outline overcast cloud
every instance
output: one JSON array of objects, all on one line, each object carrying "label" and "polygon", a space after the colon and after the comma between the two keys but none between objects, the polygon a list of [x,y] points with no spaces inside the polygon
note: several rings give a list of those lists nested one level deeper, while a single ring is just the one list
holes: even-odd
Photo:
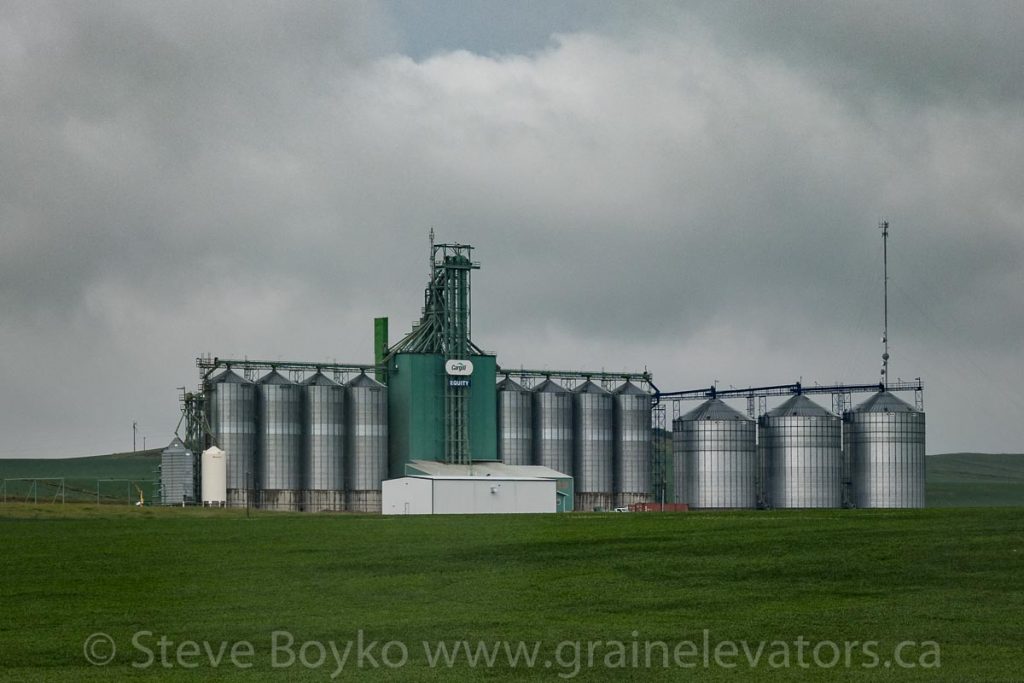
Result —
[{"label": "overcast cloud", "polygon": [[890,220],[892,376],[924,378],[929,451],[1024,452],[1024,194],[1023,4],[1017,2],[705,3],[479,2],[33,2],[0,5],[0,457],[80,455],[130,449],[133,419],[152,446],[168,442],[178,418],[176,387],[196,384],[195,356],[371,362],[373,316],[390,315],[393,341],[418,317],[426,275],[427,235],[475,245],[482,269],[474,275],[474,340],[510,367],[650,369],[662,390],[709,386],[877,381],[881,347],[881,241],[876,222]]}]

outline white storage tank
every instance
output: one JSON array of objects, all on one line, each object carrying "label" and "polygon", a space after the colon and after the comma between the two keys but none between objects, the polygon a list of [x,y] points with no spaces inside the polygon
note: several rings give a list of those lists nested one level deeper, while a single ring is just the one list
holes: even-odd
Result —
[{"label": "white storage tank", "polygon": [[203,451],[201,458],[201,499],[204,506],[220,507],[226,505],[227,495],[227,460],[225,452],[218,447],[214,446]]}]

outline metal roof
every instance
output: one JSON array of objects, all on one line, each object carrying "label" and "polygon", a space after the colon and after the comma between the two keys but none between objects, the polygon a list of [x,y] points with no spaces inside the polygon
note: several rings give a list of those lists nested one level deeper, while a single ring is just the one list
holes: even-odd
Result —
[{"label": "metal roof", "polygon": [[258,384],[269,385],[286,385],[293,384],[293,382],[289,380],[275,370],[272,371],[258,380]]},{"label": "metal roof", "polygon": [[551,477],[510,476],[506,475],[493,475],[489,474],[481,475],[447,475],[409,474],[400,478],[407,478],[431,480],[442,480],[446,481],[455,480],[482,481],[552,481]]},{"label": "metal roof", "polygon": [[542,393],[569,393],[568,390],[563,387],[552,380],[548,379],[538,385],[534,390],[535,392]]},{"label": "metal roof", "polygon": [[649,395],[649,393],[641,389],[628,380],[618,387],[613,392],[614,394],[631,395]]},{"label": "metal roof", "polygon": [[303,385],[312,386],[337,386],[338,383],[324,375],[323,373],[319,371],[302,382]]},{"label": "metal roof", "polygon": [[383,388],[384,385],[371,378],[364,373],[361,373],[351,380],[346,386],[353,387],[376,387]]},{"label": "metal roof", "polygon": [[527,392],[528,390],[524,387],[511,379],[506,377],[506,378],[497,383],[496,388],[499,391],[506,391]]},{"label": "metal roof", "polygon": [[181,439],[175,436],[172,440],[164,450],[179,449],[187,451],[188,449]]},{"label": "metal roof", "polygon": [[834,414],[812,401],[804,395],[797,395],[790,398],[775,408],[765,414],[770,417],[800,416],[801,417],[835,417]]},{"label": "metal roof", "polygon": [[870,397],[862,403],[854,408],[854,412],[870,412],[874,413],[883,412],[898,412],[911,413],[918,412],[917,410],[888,391],[880,391]]},{"label": "metal roof", "polygon": [[575,389],[575,393],[585,394],[609,394],[609,392],[597,384],[589,380],[584,383]]},{"label": "metal roof", "polygon": [[251,384],[251,381],[239,375],[230,369],[226,369],[224,372],[214,377],[209,380],[211,384],[227,383],[246,384]]},{"label": "metal roof", "polygon": [[682,421],[715,420],[723,421],[730,420],[737,420],[750,421],[750,418],[729,406],[719,399],[709,399],[691,411],[676,419]]},{"label": "metal roof", "polygon": [[[427,475],[441,477],[475,477],[484,476],[559,479],[571,478],[568,475],[547,467],[534,465],[509,465],[499,462],[477,462],[470,465],[460,464],[452,464],[434,461],[422,460],[414,460],[407,463],[407,469],[412,468]],[[419,476],[416,474],[409,474],[406,476]]]}]

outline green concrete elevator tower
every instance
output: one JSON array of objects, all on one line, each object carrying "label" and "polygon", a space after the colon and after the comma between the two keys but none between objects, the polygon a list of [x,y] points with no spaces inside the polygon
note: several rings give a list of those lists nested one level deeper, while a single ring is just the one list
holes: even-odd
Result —
[{"label": "green concrete elevator tower", "polygon": [[430,460],[458,464],[497,460],[496,387],[496,359],[479,348],[471,341],[471,271],[480,268],[471,258],[472,246],[457,244],[435,244],[433,230],[430,235],[430,277],[425,291],[422,318],[407,335],[384,353],[384,365],[388,384],[390,471],[392,477],[405,475],[405,464],[412,460]]}]

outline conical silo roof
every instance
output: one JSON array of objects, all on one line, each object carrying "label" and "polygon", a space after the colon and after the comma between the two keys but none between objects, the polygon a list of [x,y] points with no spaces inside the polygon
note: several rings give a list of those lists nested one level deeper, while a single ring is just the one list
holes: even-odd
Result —
[{"label": "conical silo roof", "polygon": [[361,373],[346,384],[349,387],[378,387],[382,388],[384,385],[371,378],[364,373]]},{"label": "conical silo roof", "polygon": [[750,421],[750,418],[729,406],[719,399],[715,398],[706,401],[696,408],[677,419],[681,421],[716,420],[722,421],[731,420],[737,420]]},{"label": "conical silo roof", "polygon": [[649,393],[641,389],[628,380],[613,391],[614,394],[619,395],[649,395]]},{"label": "conical silo roof", "polygon": [[258,380],[258,384],[265,385],[286,385],[293,384],[293,382],[285,377],[275,370],[272,371]]},{"label": "conical silo roof", "polygon": [[524,392],[529,391],[523,387],[523,386],[507,377],[496,384],[496,389],[499,391],[505,391]]},{"label": "conical silo roof", "polygon": [[226,369],[223,373],[214,377],[208,381],[212,384],[231,383],[238,384],[251,384],[251,381],[239,375],[230,369]]},{"label": "conical silo roof", "polygon": [[302,382],[303,385],[310,386],[336,386],[339,384],[319,371],[314,374]]},{"label": "conical silo roof", "polygon": [[892,412],[911,413],[918,412],[917,410],[888,391],[881,391],[874,394],[862,403],[854,408],[854,412],[869,413]]},{"label": "conical silo roof", "polygon": [[538,385],[534,390],[535,392],[542,393],[569,393],[566,389],[552,380],[548,379]]},{"label": "conical silo roof", "polygon": [[770,417],[785,417],[789,416],[810,417],[835,417],[832,413],[811,400],[802,394],[793,396],[775,408],[765,414]]},{"label": "conical silo roof", "polygon": [[187,448],[183,442],[179,437],[174,437],[172,440],[164,450],[177,449],[187,450]]},{"label": "conical silo roof", "polygon": [[609,392],[597,384],[589,380],[573,390],[579,394],[609,394]]}]

